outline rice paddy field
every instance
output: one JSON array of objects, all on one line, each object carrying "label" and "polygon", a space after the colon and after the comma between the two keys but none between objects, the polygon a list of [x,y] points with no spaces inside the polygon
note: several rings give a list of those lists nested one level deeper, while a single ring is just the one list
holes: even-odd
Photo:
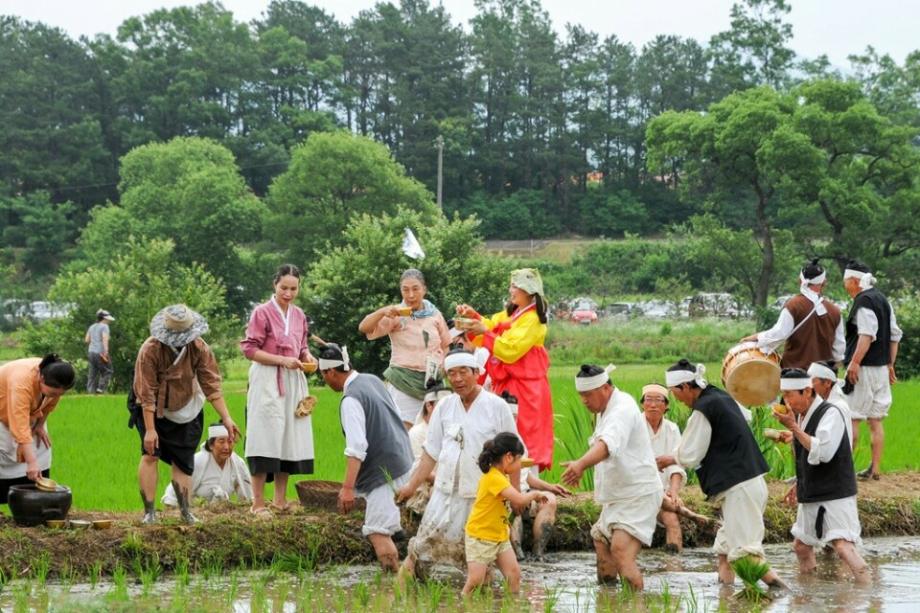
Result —
[{"label": "rice paddy field", "polygon": [[[123,394],[95,396],[69,393],[62,399],[58,409],[48,420],[54,455],[52,477],[73,489],[74,509],[122,511],[141,508],[136,473],[140,451],[140,440],[136,430],[127,428],[128,415]],[[920,410],[920,381],[898,382],[894,389],[894,405],[885,425],[887,439],[882,469],[887,472],[920,469],[916,448],[920,435],[920,421],[915,418]],[[577,369],[574,365],[552,366],[550,375],[554,401],[557,462],[577,457],[585,450],[591,422],[574,389],[572,380]],[[339,394],[318,385],[312,380],[311,391],[319,401],[313,416],[316,473],[305,478],[341,481],[344,472],[344,441],[338,418]],[[612,376],[616,385],[637,397],[645,383],[663,380],[664,365],[626,364],[619,366]],[[247,361],[229,363],[225,391],[233,417],[245,429],[245,394]],[[789,474],[788,450],[766,447],[765,451],[774,476]],[[868,465],[868,432],[864,428],[857,451],[857,467]],[[755,409],[755,431],[765,426],[777,426],[763,409]],[[683,426],[689,410],[672,402],[672,418]],[[161,463],[160,494],[166,486],[169,469]],[[552,481],[557,479],[562,469],[555,467],[543,476]],[[707,366],[712,379],[718,379],[719,365],[714,363]],[[218,419],[209,404],[206,409],[206,424]],[[296,498],[291,483],[289,498]],[[241,442],[236,451],[242,452]]]}]

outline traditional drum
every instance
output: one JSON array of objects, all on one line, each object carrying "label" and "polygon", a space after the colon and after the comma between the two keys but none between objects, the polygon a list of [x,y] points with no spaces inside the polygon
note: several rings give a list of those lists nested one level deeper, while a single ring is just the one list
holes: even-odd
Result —
[{"label": "traditional drum", "polygon": [[765,405],[775,399],[780,390],[780,360],[777,354],[765,354],[752,341],[733,346],[723,360],[721,377],[726,390],[736,401],[745,406]]}]

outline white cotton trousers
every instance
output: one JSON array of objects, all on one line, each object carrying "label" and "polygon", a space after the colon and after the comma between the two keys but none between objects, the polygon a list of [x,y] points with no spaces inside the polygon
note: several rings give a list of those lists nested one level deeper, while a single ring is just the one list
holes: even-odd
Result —
[{"label": "white cotton trousers", "polygon": [[[814,547],[822,547],[827,543],[835,540],[842,539],[853,543],[857,545],[861,544],[861,527],[858,514],[856,495],[844,498],[820,502],[798,504],[796,520],[791,530],[792,536],[805,544]],[[817,537],[817,518],[821,506],[825,509],[823,520],[823,532],[821,537]]]},{"label": "white cotton trousers", "polygon": [[737,484],[725,491],[721,497],[723,524],[716,534],[713,550],[716,554],[727,555],[729,562],[751,555],[764,557],[764,550],[762,544],[765,532],[763,518],[768,496],[767,485],[762,475]]},{"label": "white cotton trousers", "polygon": [[411,473],[408,472],[396,478],[390,483],[386,482],[367,493],[357,491],[357,495],[366,501],[365,519],[362,528],[362,535],[367,536],[374,534],[392,535],[401,530],[401,517],[399,508],[395,501],[395,495],[397,490],[408,482]]}]

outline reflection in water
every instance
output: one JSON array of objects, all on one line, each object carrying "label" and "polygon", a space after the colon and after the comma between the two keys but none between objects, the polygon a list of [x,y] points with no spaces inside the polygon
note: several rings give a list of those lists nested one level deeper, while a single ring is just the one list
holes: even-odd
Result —
[{"label": "reflection in water", "polygon": [[[361,567],[339,567],[298,576],[272,570],[230,573],[222,577],[192,576],[186,584],[169,578],[151,586],[102,585],[98,586],[49,584],[43,587],[20,581],[8,583],[0,595],[0,610],[44,609],[81,610],[85,608],[147,610],[159,609],[249,612],[270,611],[368,610],[389,613],[412,610],[457,609],[463,576],[454,569],[436,569],[429,584],[410,593],[396,591],[390,578],[381,576],[373,566]],[[523,597],[513,602],[497,588],[493,594],[481,594],[469,609],[486,611],[501,605],[502,610],[605,612],[626,608],[638,611],[686,611],[747,610],[750,606],[732,597],[741,586],[739,580],[734,588],[717,584],[714,557],[708,550],[686,550],[679,556],[652,549],[642,552],[639,561],[645,575],[646,593],[636,598],[615,588],[600,588],[596,585],[593,553],[553,553],[546,562],[523,562]],[[839,612],[864,611],[918,611],[920,601],[920,537],[867,539],[863,549],[874,575],[871,585],[855,586],[845,566],[833,555],[818,555],[819,571],[813,575],[800,577],[790,544],[767,546],[768,561],[792,588],[762,608],[771,611]]]}]

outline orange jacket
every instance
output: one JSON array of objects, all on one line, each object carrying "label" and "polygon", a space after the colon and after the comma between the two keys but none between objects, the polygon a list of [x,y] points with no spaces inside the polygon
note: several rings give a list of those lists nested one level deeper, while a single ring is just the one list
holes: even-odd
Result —
[{"label": "orange jacket", "polygon": [[33,442],[32,424],[40,418],[45,417],[53,411],[57,405],[59,398],[44,398],[41,393],[39,375],[40,358],[26,358],[9,362],[0,367],[0,420],[7,426],[16,442],[21,445]]}]

